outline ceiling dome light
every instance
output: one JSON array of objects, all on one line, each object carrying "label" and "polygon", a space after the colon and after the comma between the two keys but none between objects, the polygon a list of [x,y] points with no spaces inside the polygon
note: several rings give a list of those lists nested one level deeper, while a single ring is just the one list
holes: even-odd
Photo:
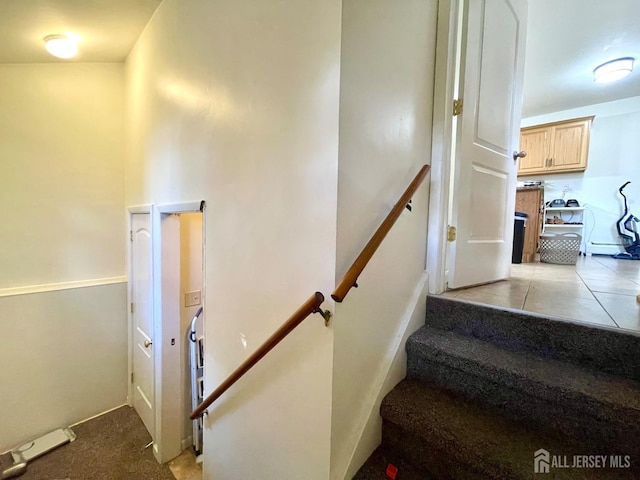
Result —
[{"label": "ceiling dome light", "polygon": [[44,38],[46,49],[49,53],[56,57],[66,59],[74,57],[78,53],[78,48],[76,42],[66,35],[50,35]]},{"label": "ceiling dome light", "polygon": [[630,57],[624,57],[626,58],[621,58],[607,62],[595,68],[593,72],[594,76],[594,81],[600,83],[606,83],[615,81],[623,78],[630,74],[633,68],[634,58]]}]

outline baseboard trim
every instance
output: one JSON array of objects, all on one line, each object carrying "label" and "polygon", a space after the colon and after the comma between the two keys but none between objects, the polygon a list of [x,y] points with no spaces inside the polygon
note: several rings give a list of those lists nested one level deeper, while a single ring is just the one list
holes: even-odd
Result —
[{"label": "baseboard trim", "polygon": [[94,415],[88,418],[82,420],[71,425],[70,426],[70,427],[74,427],[104,415],[116,410],[129,404],[125,403],[112,408],[111,408],[100,413]]},{"label": "baseboard trim", "polygon": [[615,244],[589,243],[588,242],[587,248],[589,254],[596,255],[614,255],[625,251],[621,245]]},{"label": "baseboard trim", "polygon": [[100,286],[123,283],[127,282],[127,276],[119,276],[117,277],[110,277],[76,281],[45,284],[6,288],[0,289],[0,297],[5,297],[32,294],[57,291],[72,289]]},{"label": "baseboard trim", "polygon": [[193,446],[193,443],[192,436],[189,436],[181,441],[181,447],[182,451],[183,451]]}]

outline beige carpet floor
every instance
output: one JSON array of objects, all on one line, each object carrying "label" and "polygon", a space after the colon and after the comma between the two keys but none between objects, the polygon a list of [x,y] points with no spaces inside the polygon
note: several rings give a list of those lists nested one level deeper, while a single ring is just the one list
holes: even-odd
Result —
[{"label": "beige carpet floor", "polygon": [[[26,473],[18,478],[23,480],[175,480],[168,466],[158,464],[150,449],[144,449],[151,439],[141,420],[132,408],[125,406],[72,428],[77,437],[75,441],[59,448],[29,463]],[[0,469],[4,469],[13,462],[8,454],[0,457]]]}]

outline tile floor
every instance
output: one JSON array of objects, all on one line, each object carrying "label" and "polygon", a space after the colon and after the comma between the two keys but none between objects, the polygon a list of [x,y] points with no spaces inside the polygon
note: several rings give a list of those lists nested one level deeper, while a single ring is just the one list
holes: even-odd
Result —
[{"label": "tile floor", "polygon": [[196,463],[196,458],[192,449],[189,448],[183,451],[181,455],[176,458],[169,463],[169,467],[176,480],[202,480],[202,463]]},{"label": "tile floor", "polygon": [[579,258],[577,265],[558,265],[543,263],[512,264],[512,277],[508,280],[481,286],[447,292],[443,295],[461,299],[560,317],[587,323],[591,323],[640,332],[640,304],[635,300],[640,291],[640,261],[619,260],[603,256],[588,256]]}]

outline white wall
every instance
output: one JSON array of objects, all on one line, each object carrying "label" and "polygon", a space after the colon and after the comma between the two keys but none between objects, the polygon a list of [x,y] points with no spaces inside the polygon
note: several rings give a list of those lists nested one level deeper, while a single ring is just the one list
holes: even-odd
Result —
[{"label": "white wall", "polygon": [[[342,276],[422,165],[430,163],[431,131],[437,1],[344,0],[343,7],[341,78],[337,266],[337,280]],[[332,478],[351,478],[357,469],[380,441],[380,419],[378,408],[383,394],[404,376],[403,335],[408,322],[411,330],[424,321],[424,280],[428,192],[427,179],[413,199],[413,212],[404,212],[359,280],[359,287],[351,291],[343,303],[336,306],[332,420]],[[391,365],[399,347],[399,361]],[[391,367],[393,380],[385,378]]]},{"label": "white wall", "polygon": [[127,325],[125,312],[126,298],[126,284],[119,284],[64,290],[0,298],[0,321],[2,325],[0,339],[0,433],[0,453],[55,429],[70,425],[126,403],[127,387]]},{"label": "white wall", "polygon": [[0,452],[56,428],[76,422],[126,402],[127,349],[125,267],[124,165],[123,156],[123,66],[116,64],[18,64],[0,66],[0,200],[4,207],[3,227],[0,231],[0,384]]},{"label": "white wall", "polygon": [[[197,0],[164,0],[126,62],[128,137],[127,204],[156,203],[206,200],[206,369],[205,389],[210,392],[316,290],[331,292],[335,277],[340,21],[340,2]],[[316,314],[294,332],[210,409],[205,426],[205,479],[272,478],[326,479],[329,475],[331,413],[332,330],[325,328],[322,319]]]},{"label": "white wall", "polygon": [[[585,231],[586,241],[596,244],[609,244],[609,248],[595,245],[586,247],[589,253],[615,253],[623,249],[611,246],[619,243],[615,223],[623,212],[623,203],[617,189],[628,180],[632,182],[625,190],[630,202],[631,212],[640,213],[640,163],[637,158],[640,147],[640,96],[616,101],[599,104],[523,119],[521,127],[586,116],[595,115],[591,131],[588,164],[586,172],[523,177],[519,180],[528,180],[537,179],[545,181],[545,200],[549,201],[555,198],[576,199],[583,205],[587,205],[588,209],[585,215]],[[570,190],[563,194],[563,189],[566,185]]]},{"label": "white wall", "polygon": [[124,190],[123,133],[123,68],[121,64],[53,64],[0,64],[0,159],[0,202],[4,207],[4,227],[0,232],[0,288],[73,281],[84,279],[120,276],[124,274],[125,250],[123,202]]}]

